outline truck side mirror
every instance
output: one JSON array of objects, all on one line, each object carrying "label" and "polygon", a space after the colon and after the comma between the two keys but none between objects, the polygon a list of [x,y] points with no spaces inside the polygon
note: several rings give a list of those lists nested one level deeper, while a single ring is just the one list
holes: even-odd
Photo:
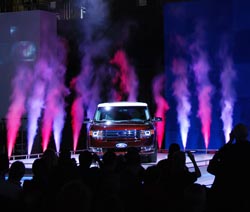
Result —
[{"label": "truck side mirror", "polygon": [[152,121],[155,122],[161,122],[162,120],[162,118],[160,117],[153,117]]},{"label": "truck side mirror", "polygon": [[84,119],[83,123],[87,124],[92,122],[93,121],[89,118],[84,118]]}]

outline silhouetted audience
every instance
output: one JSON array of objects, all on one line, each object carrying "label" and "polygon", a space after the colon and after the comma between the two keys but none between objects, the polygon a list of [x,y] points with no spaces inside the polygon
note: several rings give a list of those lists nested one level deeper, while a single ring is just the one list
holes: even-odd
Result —
[{"label": "silhouetted audience", "polygon": [[135,148],[129,148],[127,152],[124,157],[125,159],[125,165],[123,169],[122,169],[120,173],[121,183],[121,189],[120,193],[125,209],[125,211],[136,211],[140,210],[143,203],[142,193],[143,191],[143,187],[142,187],[144,179],[145,169],[142,165],[141,162],[141,158],[137,149]]},{"label": "silhouetted audience", "polygon": [[206,186],[202,185],[198,183],[194,183],[186,188],[184,191],[184,199],[183,203],[185,210],[185,211],[192,212],[207,212],[207,190]]},{"label": "silhouetted audience", "polygon": [[249,199],[250,191],[250,173],[248,169],[250,166],[250,143],[247,139],[248,133],[247,127],[244,124],[240,123],[235,126],[230,134],[230,140],[216,152],[212,159],[211,159],[207,168],[207,171],[215,176],[214,181],[211,187],[208,191],[209,209],[211,211],[250,211],[250,203]]},{"label": "silhouetted audience", "polygon": [[49,176],[50,178],[49,172],[50,168],[48,166],[47,161],[42,158],[38,158],[36,159],[35,159],[32,165],[32,177],[33,178],[24,180],[23,184],[23,188],[22,201],[23,201],[25,206],[25,210],[32,211],[34,210],[39,211],[43,211],[44,207],[46,207],[48,198],[49,198],[49,190],[50,192],[49,183]]},{"label": "silhouetted audience", "polygon": [[142,195],[143,202],[147,203],[148,204],[143,204],[141,205],[142,211],[147,212],[158,211],[162,211],[166,209],[165,206],[166,205],[168,201],[161,183],[161,172],[160,168],[156,165],[150,165],[145,169],[144,176],[143,186]]},{"label": "silhouetted audience", "polygon": [[25,166],[23,162],[21,161],[14,161],[11,165],[9,169],[8,178],[8,182],[11,186],[11,190],[9,190],[13,198],[18,199],[22,190],[22,181],[21,183],[23,176],[24,178],[25,170]]},{"label": "silhouetted audience", "polygon": [[74,211],[91,212],[92,206],[92,193],[88,186],[87,186],[80,180],[73,180],[65,183],[59,190],[53,201],[55,202],[54,210],[52,210],[56,212],[69,211]]},{"label": "silhouetted audience", "polygon": [[95,192],[93,206],[93,212],[97,212],[102,210],[105,211],[113,211],[115,207],[116,211],[121,211],[122,207],[120,196],[121,183],[120,178],[120,174],[117,168],[119,164],[118,156],[113,151],[109,150],[107,150],[104,154],[102,158],[102,162],[100,165],[99,180],[98,178],[97,188]]},{"label": "silhouetted audience", "polygon": [[80,151],[78,159],[79,163],[79,167],[83,170],[87,169],[88,170],[91,166],[93,161],[93,157],[91,152],[87,150],[85,150],[81,152]]},{"label": "silhouetted audience", "polygon": [[52,171],[50,171],[50,180],[49,178],[50,188],[52,188],[55,192],[57,191],[65,184],[71,181],[79,178],[78,176],[79,176],[77,172],[77,164],[75,160],[71,158],[71,154],[70,150],[66,149],[62,149],[58,157],[57,162]]},{"label": "silhouetted audience", "polygon": [[[112,212],[142,212],[161,211],[177,212],[181,211],[198,212],[250,211],[250,204],[248,200],[250,189],[250,174],[248,170],[250,163],[250,143],[247,139],[248,133],[247,127],[242,124],[237,124],[230,134],[230,140],[218,150],[209,163],[207,171],[215,176],[211,189],[196,182],[202,176],[194,156],[191,151],[183,152],[178,143],[172,143],[169,148],[168,157],[145,168],[142,164],[141,158],[136,148],[128,148],[126,155],[120,155],[108,149],[102,157],[92,153],[87,150],[80,152],[77,165],[75,158],[71,158],[71,151],[64,149],[57,155],[53,149],[47,149],[41,157],[34,160],[32,167],[32,179],[21,182],[25,172],[24,162],[16,161],[10,165],[8,155],[0,154],[0,204],[11,209],[19,209],[27,211],[42,211],[51,210],[55,211],[76,210],[91,212],[107,211]],[[191,160],[191,165],[187,166],[187,157]]]},{"label": "silhouetted audience", "polygon": [[23,162],[19,161],[15,161],[10,165],[8,156],[4,154],[1,154],[0,157],[0,187],[0,203],[1,207],[6,208],[10,210],[16,210],[20,208],[21,209],[23,208],[20,199],[22,191],[21,180],[24,175],[25,171],[25,167]]},{"label": "silhouetted audience", "polygon": [[57,164],[58,162],[58,157],[54,149],[49,148],[45,150],[42,155],[42,158],[45,162],[48,168],[48,171],[51,172]]},{"label": "silhouetted audience", "polygon": [[111,195],[115,194],[115,195],[119,192],[120,188],[120,177],[118,172],[117,171],[117,162],[118,164],[117,156],[113,151],[107,150],[109,151],[105,152],[102,158],[102,165],[100,168],[100,172],[99,181],[98,183],[99,187],[97,191],[102,193],[106,195]]},{"label": "silhouetted audience", "polygon": [[177,143],[171,143],[169,147],[167,158],[161,160],[157,163],[157,167],[158,167],[161,173],[161,178],[159,179],[165,181],[167,176],[169,175],[170,167],[171,166],[174,153],[181,150],[180,145]]},{"label": "silhouetted audience", "polygon": [[185,210],[185,205],[183,205],[184,199],[184,194],[185,190],[189,188],[194,185],[194,184],[201,175],[199,168],[196,163],[195,159],[192,153],[191,152],[187,152],[187,154],[193,164],[193,166],[194,170],[192,172],[186,165],[186,153],[183,151],[177,151],[173,154],[171,163],[169,167],[168,175],[166,177],[164,185],[165,188],[169,199],[168,200],[171,204],[167,207],[171,211],[180,211]]},{"label": "silhouetted audience", "polygon": [[[79,163],[77,167],[77,170],[79,177],[83,182],[86,185],[95,193],[98,188],[98,186],[100,175],[100,167],[102,166],[102,162],[100,158],[95,154],[94,154],[87,150],[83,150],[85,151],[80,152],[78,158]],[[96,164],[97,162],[98,164],[98,165]]]}]

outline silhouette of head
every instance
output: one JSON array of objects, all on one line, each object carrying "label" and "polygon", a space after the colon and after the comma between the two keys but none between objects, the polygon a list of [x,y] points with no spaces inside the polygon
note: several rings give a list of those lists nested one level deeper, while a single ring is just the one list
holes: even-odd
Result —
[{"label": "silhouette of head", "polygon": [[246,139],[248,135],[248,130],[246,126],[244,124],[240,123],[236,125],[235,126],[233,130],[233,133],[235,137],[236,140]]},{"label": "silhouette of head", "polygon": [[183,169],[181,168],[185,167],[186,161],[186,156],[184,151],[176,151],[173,155],[173,163],[176,169]]},{"label": "silhouette of head", "polygon": [[11,181],[16,181],[16,182],[21,180],[25,173],[25,166],[23,162],[21,161],[14,161],[11,165],[9,171],[9,175],[8,179]]},{"label": "silhouette of head", "polygon": [[79,156],[78,160],[79,158],[79,162],[82,167],[84,167],[89,168],[90,167],[92,163],[92,157],[93,159],[92,154],[90,151],[86,150],[82,152],[80,152]]},{"label": "silhouette of head", "polygon": [[132,147],[130,148],[128,148],[127,152],[125,156],[125,157],[127,164],[140,164],[141,161],[139,160],[141,160],[139,152],[136,148]]},{"label": "silhouette of head", "polygon": [[107,150],[109,151],[105,152],[102,159],[104,164],[107,165],[109,165],[115,163],[116,159],[116,154],[111,150]]},{"label": "silhouette of head", "polygon": [[172,157],[175,152],[180,151],[180,145],[177,143],[171,143],[169,147],[168,157]]}]

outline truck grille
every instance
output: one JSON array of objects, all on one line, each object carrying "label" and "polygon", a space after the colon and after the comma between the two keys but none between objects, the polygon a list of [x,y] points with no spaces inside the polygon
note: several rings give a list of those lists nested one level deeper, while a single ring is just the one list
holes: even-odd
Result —
[{"label": "truck grille", "polygon": [[105,130],[103,133],[104,140],[105,139],[107,140],[112,139],[137,139],[141,136],[139,136],[139,131],[137,130]]}]

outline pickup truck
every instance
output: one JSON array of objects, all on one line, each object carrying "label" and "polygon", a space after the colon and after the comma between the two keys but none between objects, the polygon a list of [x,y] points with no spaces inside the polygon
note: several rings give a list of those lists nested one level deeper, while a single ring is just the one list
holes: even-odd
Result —
[{"label": "pickup truck", "polygon": [[141,157],[141,162],[146,163],[157,162],[157,132],[155,123],[163,119],[160,117],[151,117],[147,102],[124,102],[107,102],[98,104],[93,118],[85,118],[84,123],[87,124],[87,148],[88,150],[101,156],[108,150],[112,150],[117,154],[126,154],[128,148],[132,147],[137,149]]}]

